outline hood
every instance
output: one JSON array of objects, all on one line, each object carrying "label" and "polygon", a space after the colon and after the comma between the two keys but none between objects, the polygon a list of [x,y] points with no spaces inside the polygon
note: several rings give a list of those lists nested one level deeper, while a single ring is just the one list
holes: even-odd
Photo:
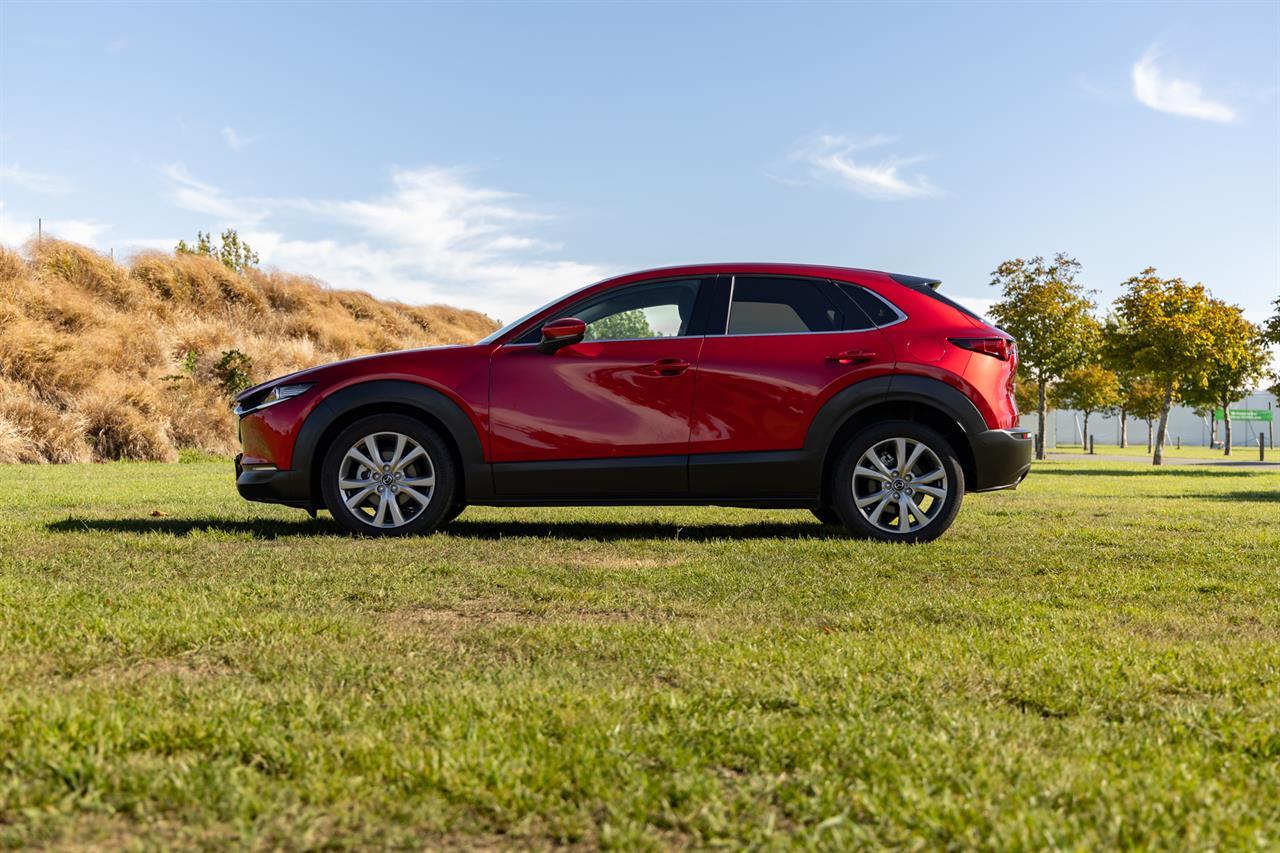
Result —
[{"label": "hood", "polygon": [[458,349],[464,345],[448,344],[360,356],[328,363],[273,378],[253,386],[239,393],[235,398],[235,402],[241,402],[277,385],[321,381],[333,370],[359,363],[375,364],[379,362],[393,363],[403,359],[413,359],[417,364],[424,354],[436,351]]}]

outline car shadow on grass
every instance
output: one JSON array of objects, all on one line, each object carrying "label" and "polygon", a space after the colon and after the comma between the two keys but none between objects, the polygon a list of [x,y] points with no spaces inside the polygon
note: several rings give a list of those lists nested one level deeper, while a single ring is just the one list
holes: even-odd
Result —
[{"label": "car shadow on grass", "polygon": [[[690,541],[761,539],[837,539],[847,537],[840,528],[824,526],[815,522],[784,523],[770,522],[735,524],[714,523],[685,525],[667,522],[499,521],[469,520],[464,516],[444,527],[440,535],[471,539],[494,540],[525,537],[591,541],[613,541],[639,539],[672,539]],[[212,533],[224,533],[266,540],[292,537],[350,536],[331,519],[323,518],[294,521],[205,518],[127,518],[123,519],[66,519],[49,523],[46,529],[60,533],[97,532],[139,534],[156,534],[179,537]]]}]

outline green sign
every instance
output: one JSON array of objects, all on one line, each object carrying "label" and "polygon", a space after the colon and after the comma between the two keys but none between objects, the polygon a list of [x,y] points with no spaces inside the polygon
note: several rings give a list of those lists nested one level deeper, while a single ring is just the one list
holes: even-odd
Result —
[{"label": "green sign", "polygon": [[[1271,422],[1273,419],[1273,411],[1266,409],[1232,409],[1228,410],[1233,421],[1252,421]],[[1220,420],[1224,419],[1223,409],[1218,407],[1215,411],[1215,417]]]}]

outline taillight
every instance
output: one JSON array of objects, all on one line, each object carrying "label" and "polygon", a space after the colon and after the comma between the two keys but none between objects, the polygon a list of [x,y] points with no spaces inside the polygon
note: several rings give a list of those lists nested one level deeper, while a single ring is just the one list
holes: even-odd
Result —
[{"label": "taillight", "polygon": [[985,338],[949,338],[950,342],[963,348],[995,357],[1005,361],[1010,360],[1016,351],[1014,342],[1010,339],[1002,337],[987,337]]}]

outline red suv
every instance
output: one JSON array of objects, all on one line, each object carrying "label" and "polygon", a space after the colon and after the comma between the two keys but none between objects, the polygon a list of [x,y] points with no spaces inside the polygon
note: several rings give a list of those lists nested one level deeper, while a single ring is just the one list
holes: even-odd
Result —
[{"label": "red suv", "polygon": [[937,281],[872,271],[807,265],[728,264],[677,267],[630,274],[586,287],[537,310],[471,346],[440,347],[375,355],[310,369],[251,388],[236,399],[243,453],[236,458],[237,488],[244,498],[328,511],[350,532],[379,535],[423,534],[438,529],[470,505],[581,505],[668,504],[810,509],[821,520],[867,538],[915,542],[936,538],[954,521],[964,493],[1015,487],[1029,472],[1033,441],[1018,425],[1013,390],[1017,356],[1013,339],[936,291]]}]

